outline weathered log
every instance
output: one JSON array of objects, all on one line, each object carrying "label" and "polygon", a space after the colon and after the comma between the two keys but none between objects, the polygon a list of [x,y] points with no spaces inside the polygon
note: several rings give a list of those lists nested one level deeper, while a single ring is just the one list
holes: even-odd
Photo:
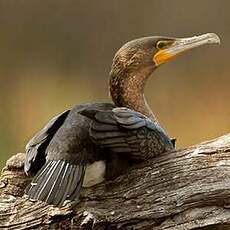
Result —
[{"label": "weathered log", "polygon": [[131,168],[129,172],[112,181],[108,181],[88,189],[82,189],[79,205],[73,208],[68,204],[61,209],[47,205],[42,202],[34,202],[27,200],[23,193],[24,189],[31,179],[25,176],[23,170],[23,163],[25,155],[21,152],[8,160],[0,178],[0,228],[7,229],[120,229],[197,229],[230,229],[230,134],[184,149],[162,155],[149,161]]}]

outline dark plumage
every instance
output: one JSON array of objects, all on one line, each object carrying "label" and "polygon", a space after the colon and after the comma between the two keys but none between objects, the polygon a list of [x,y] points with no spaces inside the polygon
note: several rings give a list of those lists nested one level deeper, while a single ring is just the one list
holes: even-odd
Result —
[{"label": "dark plumage", "polygon": [[67,201],[77,201],[82,186],[89,187],[101,182],[105,178],[109,179],[117,176],[127,170],[128,166],[138,161],[146,160],[161,153],[174,150],[174,144],[156,120],[144,97],[144,87],[147,79],[156,67],[172,58],[172,56],[187,49],[189,44],[193,44],[193,49],[195,42],[202,40],[210,43],[210,40],[217,42],[216,37],[212,34],[207,34],[196,38],[188,42],[182,39],[159,37],[148,37],[134,40],[124,45],[117,53],[114,58],[110,75],[110,91],[114,104],[110,103],[95,103],[76,106],[71,109],[66,111],[52,119],[42,130],[31,139],[26,148],[25,173],[35,175],[34,179],[28,187],[26,193],[30,199],[44,201],[50,204],[61,206]]},{"label": "dark plumage", "polygon": [[107,111],[94,110],[86,109],[79,113],[82,114],[92,119],[93,122],[91,123],[89,133],[92,140],[96,145],[104,149],[109,150],[115,153],[123,155],[127,155],[128,158],[139,161],[148,159],[155,156],[160,153],[173,150],[173,144],[164,131],[159,125],[156,121],[153,121],[149,118],[138,112],[136,112],[127,108],[118,108],[120,107]]}]

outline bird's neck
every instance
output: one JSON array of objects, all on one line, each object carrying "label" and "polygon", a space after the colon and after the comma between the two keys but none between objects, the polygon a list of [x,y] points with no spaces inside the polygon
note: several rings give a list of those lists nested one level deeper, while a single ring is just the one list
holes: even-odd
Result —
[{"label": "bird's neck", "polygon": [[124,74],[119,73],[119,74],[112,72],[111,71],[110,80],[110,92],[112,99],[116,106],[121,107],[126,107],[138,112],[139,112],[154,120],[156,120],[156,119],[152,111],[146,101],[144,94],[144,88],[147,80],[152,71],[146,70],[147,71],[135,72],[134,74],[122,73]]}]

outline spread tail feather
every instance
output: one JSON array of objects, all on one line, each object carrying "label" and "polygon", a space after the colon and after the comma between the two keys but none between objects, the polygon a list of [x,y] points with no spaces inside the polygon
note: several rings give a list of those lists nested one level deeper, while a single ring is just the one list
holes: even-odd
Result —
[{"label": "spread tail feather", "polygon": [[40,200],[52,205],[62,206],[65,201],[68,200],[75,201],[79,196],[79,195],[83,180],[85,171],[85,167],[83,164],[75,165],[69,163],[64,161],[59,160],[57,161],[48,161],[41,169],[36,175],[26,190],[26,193],[31,200]]}]

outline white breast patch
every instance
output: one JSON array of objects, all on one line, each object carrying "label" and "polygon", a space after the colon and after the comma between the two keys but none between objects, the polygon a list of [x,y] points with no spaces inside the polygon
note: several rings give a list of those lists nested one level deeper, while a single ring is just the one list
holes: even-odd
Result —
[{"label": "white breast patch", "polygon": [[82,187],[90,187],[100,183],[104,181],[104,179],[106,167],[105,161],[95,161],[95,162],[91,164],[86,167],[85,174]]}]

